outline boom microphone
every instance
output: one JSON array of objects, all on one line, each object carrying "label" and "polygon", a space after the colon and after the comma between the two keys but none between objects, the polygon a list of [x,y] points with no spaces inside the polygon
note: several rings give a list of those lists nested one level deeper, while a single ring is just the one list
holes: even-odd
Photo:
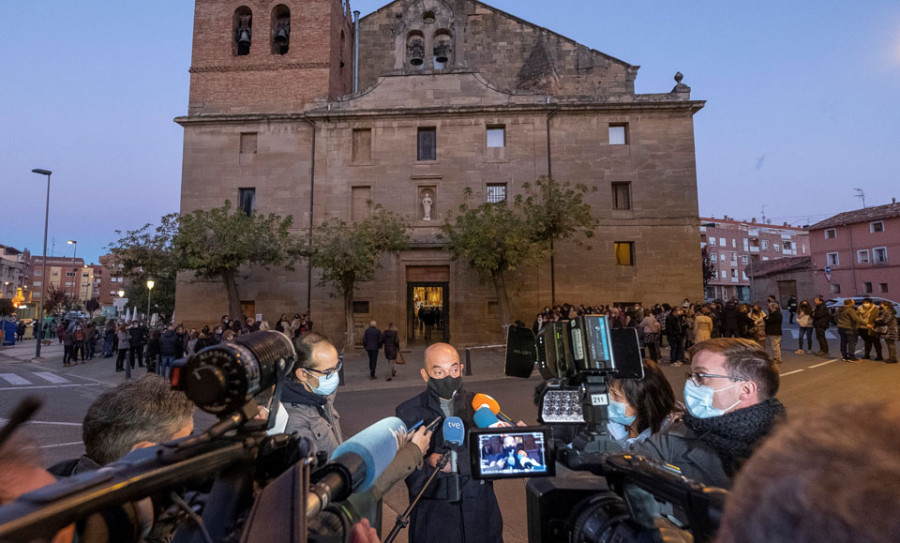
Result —
[{"label": "boom microphone", "polygon": [[495,399],[488,395],[479,393],[474,396],[472,404],[473,408],[477,410],[483,407],[489,408],[492,413],[497,416],[498,419],[515,426],[515,422],[505,414],[501,412],[499,404]]},{"label": "boom microphone", "polygon": [[313,486],[307,501],[307,518],[325,508],[330,502],[346,500],[354,491],[367,491],[391,462],[406,439],[407,429],[402,420],[396,417],[388,417],[370,426],[343,443],[332,453],[331,460],[324,466],[312,474]]}]

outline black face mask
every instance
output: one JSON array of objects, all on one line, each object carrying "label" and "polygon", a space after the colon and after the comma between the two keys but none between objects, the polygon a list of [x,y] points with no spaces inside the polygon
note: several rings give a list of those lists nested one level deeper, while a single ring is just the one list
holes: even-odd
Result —
[{"label": "black face mask", "polygon": [[440,379],[430,378],[428,382],[428,387],[435,391],[441,398],[448,399],[452,399],[457,390],[461,387],[462,377],[451,377],[450,376]]}]

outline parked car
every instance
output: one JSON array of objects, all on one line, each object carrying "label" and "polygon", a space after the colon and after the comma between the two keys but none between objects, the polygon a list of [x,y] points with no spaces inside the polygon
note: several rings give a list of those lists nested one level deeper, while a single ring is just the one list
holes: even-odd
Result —
[{"label": "parked car", "polygon": [[869,298],[876,304],[879,305],[883,302],[888,302],[892,304],[898,315],[900,315],[900,303],[885,298],[874,296],[855,296],[846,298],[842,297],[829,299],[825,301],[825,305],[829,310],[832,316],[832,322],[835,323],[835,313],[837,309],[843,307],[845,299],[852,299],[854,302],[856,307],[858,307],[862,304],[864,299]]}]

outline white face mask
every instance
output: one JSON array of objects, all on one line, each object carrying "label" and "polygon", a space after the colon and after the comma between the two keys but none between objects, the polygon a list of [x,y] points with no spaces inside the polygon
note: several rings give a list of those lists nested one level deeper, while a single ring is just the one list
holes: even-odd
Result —
[{"label": "white face mask", "polygon": [[697,418],[709,418],[723,415],[740,403],[740,399],[725,409],[720,409],[713,407],[714,396],[716,392],[727,390],[741,384],[737,382],[725,388],[716,390],[711,387],[703,385],[695,385],[690,379],[685,382],[684,393],[684,397],[686,405],[690,414]]}]

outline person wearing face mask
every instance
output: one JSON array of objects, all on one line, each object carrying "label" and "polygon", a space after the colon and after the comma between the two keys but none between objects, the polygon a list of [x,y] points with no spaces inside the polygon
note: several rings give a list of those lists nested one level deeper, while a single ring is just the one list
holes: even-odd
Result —
[{"label": "person wearing face mask", "polygon": [[[502,516],[491,482],[474,480],[471,476],[468,443],[451,452],[451,459],[436,477],[411,513],[409,539],[410,543],[496,543],[502,541]],[[474,393],[464,390],[462,380],[463,366],[454,347],[445,343],[434,343],[425,350],[424,366],[420,373],[427,388],[420,394],[400,404],[396,409],[396,415],[409,426],[421,420],[427,423],[437,418],[455,416],[461,418],[466,429],[475,428],[473,401]],[[406,479],[410,500],[414,499],[436,468],[437,461],[447,449],[444,445],[441,428],[439,424],[425,456],[425,465],[411,473]]]},{"label": "person wearing face mask", "polygon": [[716,338],[695,345],[691,350],[691,370],[685,383],[684,396],[687,412],[680,421],[642,441],[636,441],[630,446],[631,451],[678,467],[685,476],[708,485],[729,488],[733,477],[761,441],[785,415],[785,408],[775,396],[779,387],[779,373],[772,359],[758,343],[740,338]]},{"label": "person wearing face mask", "polygon": [[288,414],[288,419],[284,432],[288,434],[296,432],[301,436],[309,438],[316,451],[325,451],[329,456],[342,442],[339,414],[334,407],[335,392],[339,382],[339,371],[341,366],[336,349],[324,334],[308,333],[294,341],[298,352],[298,359],[293,372],[293,379],[285,382],[281,397],[281,401]]},{"label": "person wearing face mask", "polygon": [[609,420],[607,427],[611,437],[625,446],[644,440],[668,427],[673,421],[680,418],[682,410],[676,404],[674,392],[670,384],[656,363],[647,359],[643,360],[644,378],[640,380],[612,380],[609,387],[610,403],[608,409]]}]

